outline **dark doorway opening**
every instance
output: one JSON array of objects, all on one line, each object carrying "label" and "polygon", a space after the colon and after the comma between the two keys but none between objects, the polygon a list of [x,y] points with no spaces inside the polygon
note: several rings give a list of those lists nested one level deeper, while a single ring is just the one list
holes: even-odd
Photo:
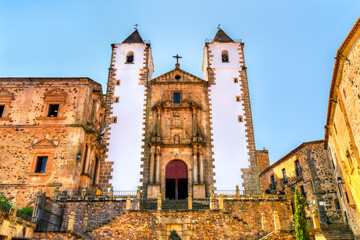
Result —
[{"label": "dark doorway opening", "polygon": [[168,199],[186,199],[188,196],[188,176],[187,167],[185,163],[180,160],[174,160],[169,163],[166,168],[166,192],[165,197]]}]

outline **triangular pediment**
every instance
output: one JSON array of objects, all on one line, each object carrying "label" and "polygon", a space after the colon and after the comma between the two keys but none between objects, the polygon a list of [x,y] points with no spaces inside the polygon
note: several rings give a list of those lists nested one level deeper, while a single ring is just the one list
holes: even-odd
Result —
[{"label": "triangular pediment", "polygon": [[53,142],[45,138],[41,140],[34,144],[33,145],[32,147],[57,147]]},{"label": "triangular pediment", "polygon": [[45,93],[45,96],[67,96],[67,93],[64,91],[60,89],[57,88],[55,89],[50,90]]},{"label": "triangular pediment", "polygon": [[13,99],[13,94],[7,90],[5,89],[0,89],[0,98],[6,98]]},{"label": "triangular pediment", "polygon": [[200,82],[205,82],[204,80],[179,68],[176,68],[172,70],[155,78],[150,81],[152,82]]}]

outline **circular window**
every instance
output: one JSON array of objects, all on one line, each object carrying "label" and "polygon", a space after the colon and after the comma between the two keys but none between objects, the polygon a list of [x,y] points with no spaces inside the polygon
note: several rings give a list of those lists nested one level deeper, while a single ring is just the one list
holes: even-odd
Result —
[{"label": "circular window", "polygon": [[179,80],[181,78],[180,75],[176,75],[175,78],[177,80]]}]

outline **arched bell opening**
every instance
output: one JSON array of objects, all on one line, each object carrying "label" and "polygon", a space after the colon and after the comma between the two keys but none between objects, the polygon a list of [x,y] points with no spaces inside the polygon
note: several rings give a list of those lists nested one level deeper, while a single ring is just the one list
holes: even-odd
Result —
[{"label": "arched bell opening", "polygon": [[188,172],[186,164],[183,161],[179,160],[174,160],[170,162],[169,162],[167,166],[166,167],[166,181],[165,186],[166,190],[165,193],[165,197],[168,199],[186,199],[188,196]]}]

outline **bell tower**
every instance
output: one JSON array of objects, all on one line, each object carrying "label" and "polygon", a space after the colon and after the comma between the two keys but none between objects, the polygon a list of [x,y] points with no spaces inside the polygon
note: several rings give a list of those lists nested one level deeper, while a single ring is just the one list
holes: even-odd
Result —
[{"label": "bell tower", "polygon": [[150,44],[144,42],[137,29],[133,33],[121,43],[117,44],[112,44],[112,51],[111,64],[109,70],[106,98],[107,111],[106,116],[106,130],[104,139],[107,143],[107,155],[104,166],[101,173],[104,188],[110,187],[110,182],[117,189],[131,190],[136,188],[140,179],[139,170],[140,161],[142,157],[142,147],[143,132],[141,127],[143,124],[144,96],[146,93],[146,85],[152,77],[153,71],[153,64]]},{"label": "bell tower", "polygon": [[[253,125],[247,76],[244,55],[244,43],[232,39],[219,27],[217,32],[213,40],[205,44],[203,63],[203,69],[205,80],[211,84],[211,113],[213,133],[214,156],[216,163],[216,181],[218,189],[232,189],[235,184],[242,182],[245,190],[256,191],[260,190],[257,165],[255,153],[255,142]],[[240,172],[242,170],[242,180]]]}]

